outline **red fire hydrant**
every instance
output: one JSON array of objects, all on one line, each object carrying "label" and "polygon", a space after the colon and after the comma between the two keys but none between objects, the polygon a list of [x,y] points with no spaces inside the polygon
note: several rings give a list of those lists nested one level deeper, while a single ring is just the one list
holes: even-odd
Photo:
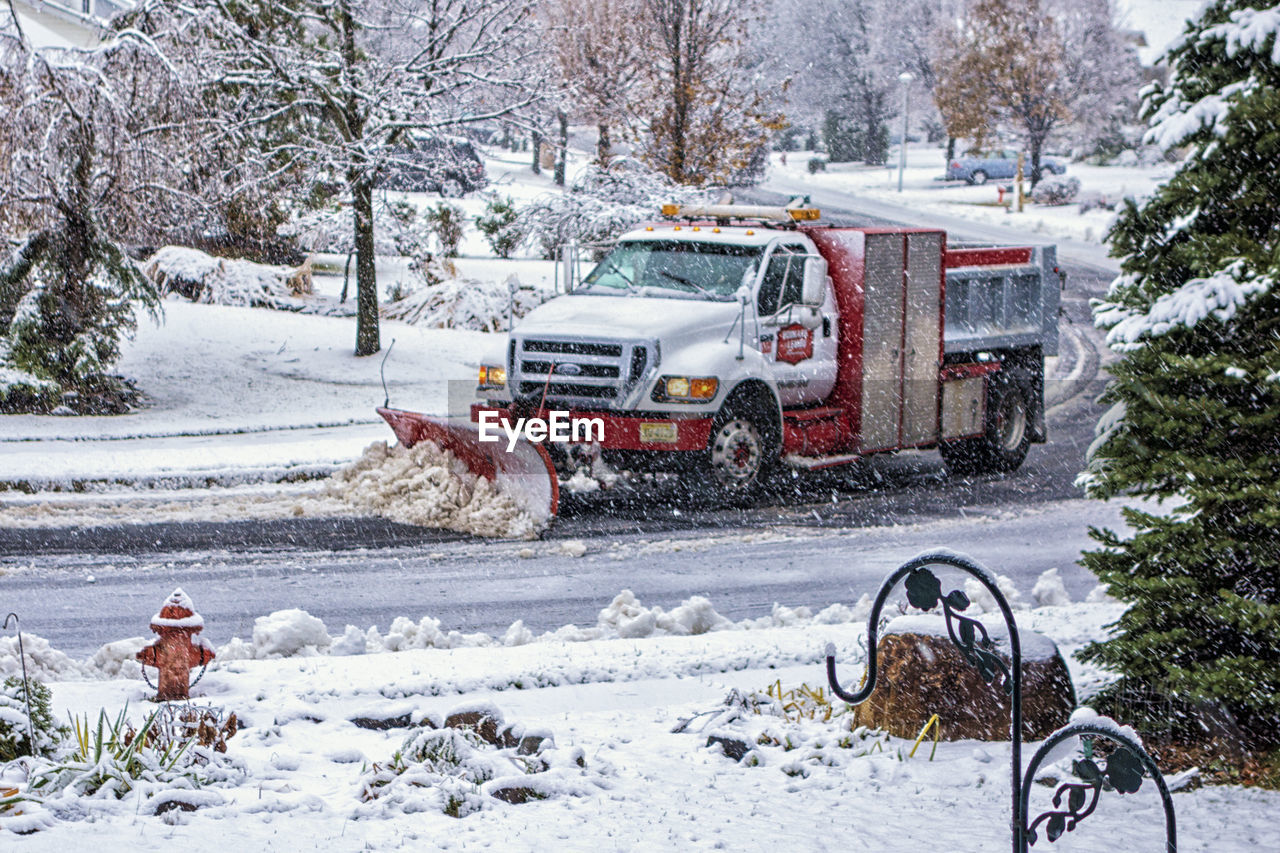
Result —
[{"label": "red fire hydrant", "polygon": [[195,667],[207,665],[215,656],[213,649],[204,638],[196,636],[203,628],[203,619],[195,610],[190,598],[179,587],[170,596],[150,622],[151,630],[160,635],[139,651],[136,656],[143,665],[157,668],[159,673],[157,701],[183,700],[189,698],[189,670]]}]

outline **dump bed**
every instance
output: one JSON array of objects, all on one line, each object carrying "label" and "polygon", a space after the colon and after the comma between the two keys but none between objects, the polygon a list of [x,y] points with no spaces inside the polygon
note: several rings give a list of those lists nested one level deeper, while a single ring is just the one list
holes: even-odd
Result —
[{"label": "dump bed", "polygon": [[1061,281],[1058,272],[1055,246],[1015,247],[970,244],[952,244],[946,250],[944,353],[952,354],[1040,345],[1044,355],[1056,355],[1058,350],[1058,316]]}]

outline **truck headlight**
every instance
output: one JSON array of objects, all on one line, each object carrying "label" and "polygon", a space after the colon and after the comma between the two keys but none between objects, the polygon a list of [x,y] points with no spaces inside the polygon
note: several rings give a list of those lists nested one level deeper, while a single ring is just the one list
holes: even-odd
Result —
[{"label": "truck headlight", "polygon": [[504,388],[506,383],[506,372],[505,367],[489,365],[481,365],[479,369],[478,386],[478,390],[499,390]]},{"label": "truck headlight", "polygon": [[654,399],[659,402],[700,402],[714,399],[718,389],[718,379],[714,377],[665,376],[660,378],[654,392]]}]

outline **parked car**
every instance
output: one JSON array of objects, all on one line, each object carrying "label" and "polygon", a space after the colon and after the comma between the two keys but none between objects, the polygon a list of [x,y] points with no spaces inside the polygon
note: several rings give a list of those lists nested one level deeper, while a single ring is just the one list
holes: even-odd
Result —
[{"label": "parked car", "polygon": [[[984,155],[962,157],[949,161],[946,172],[946,180],[964,180],[971,184],[984,184],[989,179],[1007,179],[1016,177],[1017,167],[1017,151],[1000,150]],[[1041,173],[1060,175],[1066,173],[1066,164],[1050,157],[1041,157]],[[1024,160],[1024,175],[1029,178],[1031,167],[1030,158]]]},{"label": "parked car", "polygon": [[485,187],[488,182],[483,163],[473,143],[467,139],[452,137],[413,138],[408,144],[388,149],[389,157],[379,174],[378,186],[385,189],[415,192],[438,192],[445,197],[457,197]]}]

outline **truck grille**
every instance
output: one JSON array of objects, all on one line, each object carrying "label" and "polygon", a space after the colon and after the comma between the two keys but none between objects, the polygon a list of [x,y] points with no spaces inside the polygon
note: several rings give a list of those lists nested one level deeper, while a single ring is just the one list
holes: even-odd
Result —
[{"label": "truck grille", "polygon": [[588,340],[513,338],[510,345],[508,369],[512,387],[518,397],[535,403],[541,400],[545,389],[547,405],[553,406],[618,409],[652,366],[656,366],[657,346],[651,342],[619,342]]}]

